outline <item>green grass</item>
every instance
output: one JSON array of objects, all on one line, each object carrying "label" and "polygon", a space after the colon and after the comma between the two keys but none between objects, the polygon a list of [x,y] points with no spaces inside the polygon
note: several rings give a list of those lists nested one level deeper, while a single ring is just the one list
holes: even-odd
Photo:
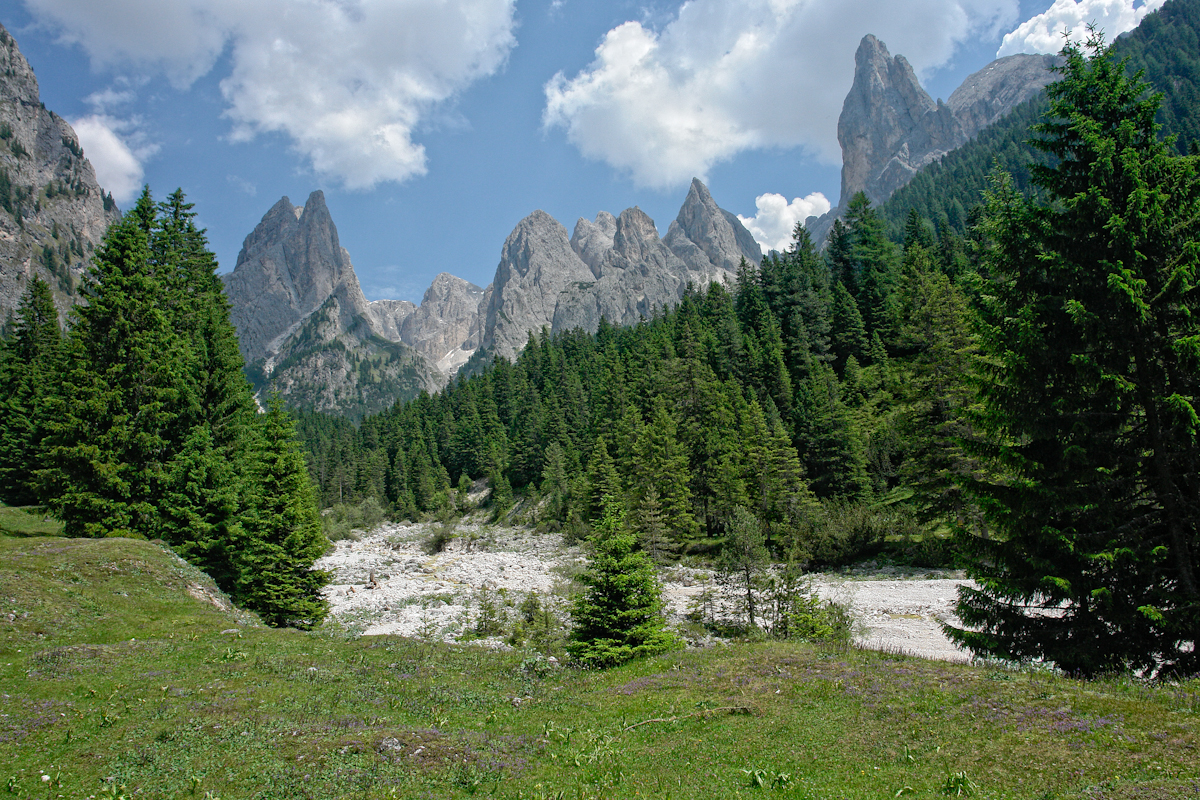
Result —
[{"label": "green grass", "polygon": [[59,535],[62,531],[62,523],[44,514],[43,510],[35,507],[17,508],[0,504],[0,533],[16,536],[30,536]]},{"label": "green grass", "polygon": [[1200,794],[1200,680],[1154,687],[1130,680],[1081,682],[1051,675],[937,663],[872,652],[830,650],[782,643],[748,644],[672,654],[599,674],[532,667],[527,655],[390,638],[347,639],[336,635],[268,629],[227,608],[204,577],[153,543],[116,539],[80,541],[48,536],[0,536],[0,797],[362,798],[491,796],[509,798],[809,798],[980,797],[1113,799],[1196,797]]}]

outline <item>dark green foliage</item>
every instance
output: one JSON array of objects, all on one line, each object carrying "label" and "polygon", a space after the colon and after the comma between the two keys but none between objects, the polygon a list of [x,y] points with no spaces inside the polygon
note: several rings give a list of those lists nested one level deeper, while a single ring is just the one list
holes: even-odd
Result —
[{"label": "dark green foliage", "polygon": [[1068,44],[1062,81],[1050,87],[1051,109],[1035,130],[1037,147],[1054,156],[1058,166],[1033,170],[1050,203],[1030,202],[998,178],[984,219],[985,263],[990,277],[980,303],[979,427],[990,436],[989,461],[1000,474],[972,482],[990,534],[963,537],[971,552],[970,570],[981,588],[962,591],[958,611],[966,626],[951,635],[974,650],[1018,659],[1043,658],[1084,674],[1132,668],[1195,673],[1200,666],[1200,591],[1196,575],[1200,560],[1200,421],[1195,410],[1200,400],[1200,290],[1196,271],[1200,252],[1200,181],[1193,158],[1173,156],[1154,123],[1159,102],[1094,33],[1085,45]]},{"label": "dark green foliage", "polygon": [[581,666],[604,669],[632,659],[659,654],[680,647],[681,643],[665,626],[660,589],[651,560],[644,553],[634,550],[635,536],[625,529],[623,512],[614,498],[609,498],[604,507],[603,517],[597,528],[591,565],[579,578],[586,588],[574,603],[571,612],[573,624],[566,649]]},{"label": "dark green foliage", "polygon": [[[186,559],[209,572],[221,588],[275,624],[310,625],[321,619],[324,607],[318,593],[325,576],[308,571],[324,546],[307,469],[294,441],[290,420],[271,413],[260,420],[248,385],[215,261],[181,191],[156,206],[147,189],[130,212],[110,229],[83,287],[87,303],[75,308],[65,347],[58,346],[57,318],[45,284],[34,280],[10,340],[4,343],[2,378],[16,388],[6,400],[0,433],[7,440],[0,471],[9,500],[28,500],[29,476],[36,475],[36,498],[62,519],[67,536],[162,538]],[[74,251],[63,241],[64,255]]]},{"label": "dark green foliage", "polygon": [[35,472],[43,466],[44,449],[43,442],[47,429],[47,414],[50,392],[61,366],[62,346],[57,314],[49,287],[41,278],[34,277],[30,281],[17,309],[11,338],[0,343],[0,500],[11,505],[27,505],[36,502]]},{"label": "dark green foliage", "polygon": [[319,591],[328,581],[328,574],[312,569],[312,564],[322,555],[329,543],[323,534],[309,474],[295,438],[294,424],[283,407],[278,395],[272,395],[263,423],[255,460],[258,465],[248,489],[248,509],[243,519],[244,536],[238,538],[234,558],[237,570],[236,597],[271,624],[307,628],[319,624],[327,610]]}]

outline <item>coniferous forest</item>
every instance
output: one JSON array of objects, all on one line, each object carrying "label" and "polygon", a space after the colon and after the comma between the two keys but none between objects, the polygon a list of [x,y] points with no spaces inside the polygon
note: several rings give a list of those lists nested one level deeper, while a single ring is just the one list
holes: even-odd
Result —
[{"label": "coniferous forest", "polygon": [[87,302],[72,309],[67,333],[62,336],[48,286],[32,279],[0,355],[3,414],[0,418],[0,491],[6,504],[43,504],[63,522],[66,535],[88,537],[121,536],[164,540],[186,559],[205,570],[230,596],[271,623],[306,627],[320,622],[326,608],[318,593],[326,577],[309,569],[327,546],[291,417],[276,400],[260,416],[248,383],[215,261],[181,191],[155,205],[147,189],[131,210],[108,231],[84,290]]},{"label": "coniferous forest", "polygon": [[[1061,81],[1049,89],[1031,133],[1028,183],[993,168],[982,205],[954,220],[909,208],[899,238],[863,194],[854,198],[822,251],[798,225],[791,248],[739,269],[736,284],[689,288],[678,304],[626,328],[532,334],[516,361],[477,359],[443,390],[353,422],[301,411],[294,419],[275,398],[258,414],[212,256],[181,191],[155,205],[148,190],[107,236],[80,304],[62,336],[46,285],[32,281],[1,352],[0,490],[6,503],[46,505],[74,536],[133,536],[163,540],[268,622],[305,627],[321,621],[324,575],[309,568],[327,546],[316,507],[374,502],[398,518],[449,517],[483,481],[497,517],[519,504],[528,519],[576,540],[596,539],[599,555],[646,578],[649,560],[665,563],[689,554],[737,565],[767,557],[811,568],[848,563],[886,547],[921,564],[963,564],[980,588],[963,592],[958,609],[966,627],[949,633],[975,651],[1015,659],[1045,658],[1082,675],[1129,668],[1195,673],[1200,632],[1200,322],[1200,176],[1177,138],[1162,137],[1163,101],[1096,35],[1065,47]],[[601,664],[669,644],[669,635],[650,626],[637,639],[578,645],[579,657]],[[601,606],[598,598],[577,607],[584,618]]]}]

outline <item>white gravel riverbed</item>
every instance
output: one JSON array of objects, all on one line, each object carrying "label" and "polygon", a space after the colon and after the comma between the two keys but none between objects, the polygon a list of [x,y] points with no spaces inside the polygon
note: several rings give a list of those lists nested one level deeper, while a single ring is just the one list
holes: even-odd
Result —
[{"label": "white gravel riverbed", "polygon": [[[435,523],[385,524],[355,539],[342,540],[316,566],[334,576],[325,591],[334,622],[362,635],[396,635],[458,641],[473,626],[482,602],[512,610],[532,591],[564,621],[573,577],[587,566],[582,548],[564,545],[561,536],[531,530],[474,523],[459,523],[443,551],[430,555],[427,543],[441,526]],[[821,597],[848,605],[855,620],[855,639],[865,646],[943,660],[968,661],[969,654],[957,649],[940,631],[941,621],[955,621],[953,610],[957,587],[965,582],[959,575],[902,576],[889,571],[859,572],[841,574],[816,574],[809,576],[811,586]],[[687,615],[704,597],[721,594],[712,573],[707,570],[671,566],[660,572],[670,623],[685,628]],[[475,640],[486,646],[505,647],[499,638]],[[692,643],[709,644],[714,640],[691,638]]]}]

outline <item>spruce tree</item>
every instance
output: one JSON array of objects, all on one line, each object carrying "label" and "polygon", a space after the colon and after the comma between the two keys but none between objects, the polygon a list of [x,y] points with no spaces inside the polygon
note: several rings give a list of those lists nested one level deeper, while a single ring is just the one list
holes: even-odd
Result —
[{"label": "spruce tree", "polygon": [[328,582],[328,574],[311,568],[329,544],[324,535],[307,466],[296,440],[294,424],[277,394],[273,394],[259,425],[260,436],[256,449],[257,466],[247,512],[243,518],[242,534],[234,552],[236,597],[270,624],[309,628],[321,622],[327,609],[319,590]]},{"label": "spruce tree", "polygon": [[652,563],[645,553],[635,550],[636,538],[626,529],[624,512],[619,501],[609,496],[604,503],[603,514],[594,536],[594,552],[589,569],[579,577],[586,589],[574,602],[571,612],[573,625],[566,649],[582,666],[596,668],[616,666],[631,659],[667,652],[680,646],[678,638],[665,627],[661,591]]},{"label": "spruce tree", "polygon": [[47,432],[47,404],[52,396],[61,366],[62,341],[50,287],[36,275],[30,281],[17,307],[11,338],[0,342],[0,500],[11,505],[28,505],[37,501],[35,472],[43,466],[45,454],[44,440]]},{"label": "spruce tree", "polygon": [[155,275],[150,258],[150,233],[154,218],[154,206],[147,189],[127,215],[111,227],[95,258],[84,292],[87,303],[77,307],[67,347],[67,364],[60,391],[50,407],[48,467],[41,474],[42,493],[70,536],[121,536],[158,537],[162,523],[158,511],[167,465],[188,434],[187,350],[159,304],[167,289]]},{"label": "spruce tree", "polygon": [[1114,58],[1094,31],[1084,45],[1067,44],[1061,81],[1047,88],[1051,108],[1036,130],[1035,146],[1055,157],[1055,167],[1033,169],[1045,199],[1027,200],[1000,180],[989,199],[984,225],[988,283],[981,308],[980,426],[992,437],[993,464],[1003,475],[972,484],[994,538],[965,537],[979,589],[963,589],[957,609],[965,627],[949,630],[954,639],[974,650],[1010,658],[1041,658],[1082,674],[1132,668],[1194,674],[1200,667],[1200,414],[1200,279],[1200,181],[1193,158],[1173,157],[1157,133],[1158,100]]}]

